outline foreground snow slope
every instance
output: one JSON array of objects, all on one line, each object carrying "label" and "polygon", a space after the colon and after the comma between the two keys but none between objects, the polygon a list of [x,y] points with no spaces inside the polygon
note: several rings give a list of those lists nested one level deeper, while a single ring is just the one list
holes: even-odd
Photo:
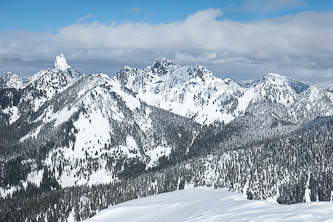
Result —
[{"label": "foreground snow slope", "polygon": [[137,222],[164,221],[173,222],[216,221],[292,221],[333,221],[333,202],[317,202],[288,205],[281,205],[264,201],[246,200],[241,193],[230,192],[225,189],[219,189],[205,188],[201,187],[171,192],[134,200],[130,201],[114,206],[102,211],[94,217],[85,221],[88,222],[104,222],[115,221],[120,222],[124,221],[128,222],[133,221]]}]

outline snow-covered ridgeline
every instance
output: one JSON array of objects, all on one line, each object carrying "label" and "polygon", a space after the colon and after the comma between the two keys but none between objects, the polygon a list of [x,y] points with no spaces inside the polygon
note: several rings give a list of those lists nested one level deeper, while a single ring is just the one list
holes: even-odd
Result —
[{"label": "snow-covered ridgeline", "polygon": [[[230,79],[221,79],[214,76],[212,72],[202,66],[180,66],[165,58],[158,60],[151,65],[143,69],[132,68],[127,65],[115,75],[114,80],[136,93],[136,97],[149,104],[188,118],[192,118],[200,124],[210,124],[216,121],[228,123],[245,114],[251,104],[260,103],[270,103],[279,104],[285,108],[287,114],[293,117],[293,122],[312,119],[318,115],[323,116],[333,115],[333,93],[323,89],[278,74],[270,73],[256,80],[249,81],[245,84],[240,84]],[[45,102],[50,100],[55,95],[65,90],[84,75],[71,68],[63,54],[56,57],[53,69],[42,70],[32,76],[28,82],[24,83],[16,74],[6,73],[0,80],[5,88],[12,87],[18,89],[30,88],[30,90],[23,90],[24,94],[22,102],[29,103],[33,110],[37,111]],[[13,117],[9,117],[10,124],[16,121],[19,116],[13,113]]]},{"label": "snow-covered ridgeline", "polygon": [[228,123],[240,116],[244,115],[250,104],[261,103],[270,103],[279,104],[285,108],[287,113],[294,117],[295,122],[300,121],[309,115],[310,119],[317,115],[327,116],[333,114],[332,109],[333,94],[329,92],[293,79],[278,74],[270,73],[256,80],[249,81],[245,84],[240,84],[230,79],[221,79],[216,77],[208,70],[201,66],[180,66],[167,59],[159,59],[150,66],[143,69],[132,68],[127,66],[117,73],[114,79],[118,81],[123,85],[137,93],[137,97],[151,105],[161,108],[186,117],[193,118],[197,122],[201,124],[210,124],[216,121]]}]

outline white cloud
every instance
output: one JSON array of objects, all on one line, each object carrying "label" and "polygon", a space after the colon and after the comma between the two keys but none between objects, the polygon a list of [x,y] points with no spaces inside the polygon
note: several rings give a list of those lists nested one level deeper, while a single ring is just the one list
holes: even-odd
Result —
[{"label": "white cloud", "polygon": [[188,16],[185,20],[168,23],[155,24],[139,23],[101,23],[97,21],[86,24],[77,23],[59,29],[56,34],[23,32],[0,33],[0,58],[13,59],[31,59],[52,58],[61,51],[65,53],[70,60],[75,61],[99,61],[106,61],[110,64],[148,64],[158,57],[167,57],[184,64],[200,63],[223,73],[240,74],[245,78],[250,78],[249,74],[265,72],[278,72],[302,78],[313,79],[319,74],[321,78],[333,78],[333,40],[333,11],[327,12],[309,12],[252,22],[244,22],[232,21],[223,19],[221,9],[207,9]]},{"label": "white cloud", "polygon": [[76,23],[77,24],[79,24],[88,19],[94,16],[94,15],[90,13],[90,14],[87,15],[79,19]]}]

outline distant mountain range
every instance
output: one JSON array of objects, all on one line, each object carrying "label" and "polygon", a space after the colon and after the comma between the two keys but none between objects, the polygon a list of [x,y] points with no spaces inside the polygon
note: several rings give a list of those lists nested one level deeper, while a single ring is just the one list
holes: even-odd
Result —
[{"label": "distant mountain range", "polygon": [[17,75],[9,72],[0,77],[0,215],[0,219],[9,218],[14,221],[43,221],[46,217],[51,221],[66,221],[71,214],[77,220],[88,218],[105,207],[138,197],[194,186],[206,185],[216,187],[223,187],[242,192],[250,199],[262,199],[271,198],[280,203],[295,203],[314,200],[330,200],[333,195],[332,161],[333,157],[333,93],[329,88],[312,85],[277,74],[270,73],[256,80],[239,83],[230,79],[219,79],[203,66],[180,66],[167,59],[160,59],[144,69],[133,68],[126,66],[112,77],[104,74],[83,74],[69,66],[64,55],[60,54],[56,59],[53,68],[42,70],[24,81]]}]

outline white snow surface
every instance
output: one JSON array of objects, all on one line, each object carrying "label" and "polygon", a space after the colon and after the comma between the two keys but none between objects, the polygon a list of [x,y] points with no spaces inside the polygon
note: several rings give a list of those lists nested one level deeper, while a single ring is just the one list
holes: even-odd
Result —
[{"label": "white snow surface", "polygon": [[36,139],[40,132],[42,125],[39,126],[29,133],[21,138],[20,139],[20,140],[18,141],[23,142],[27,139],[29,138],[33,138]]},{"label": "white snow surface", "polygon": [[215,189],[204,187],[200,187],[166,193],[125,202],[108,208],[100,212],[96,216],[84,221],[89,222],[107,222],[111,221],[124,222],[153,222],[157,221],[162,222],[196,222],[203,221],[207,222],[236,221],[253,221],[257,222],[266,221],[274,222],[279,221],[287,221],[298,222],[302,221],[323,222],[333,222],[333,206],[332,202],[319,202],[303,203],[291,205],[282,205],[265,201],[253,200],[248,200],[240,193],[230,192],[225,189]]},{"label": "white snow surface", "polygon": [[2,112],[9,115],[10,116],[9,119],[9,124],[11,124],[15,122],[20,118],[20,114],[17,106],[11,106],[13,107],[8,107],[2,110]]},{"label": "white snow surface", "polygon": [[55,63],[54,64],[54,68],[64,71],[72,67],[70,66],[69,66],[65,57],[64,54],[60,53],[62,54],[60,54],[57,56],[56,57]]},{"label": "white snow surface", "polygon": [[11,197],[13,193],[17,191],[19,188],[14,186],[10,187],[5,189],[1,187],[0,188],[0,197],[5,198],[9,196],[10,197]]},{"label": "white snow surface", "polygon": [[155,148],[151,150],[149,150],[145,153],[150,157],[150,159],[149,163],[148,163],[146,168],[152,168],[156,166],[157,166],[159,158],[162,156],[168,157],[171,153],[172,148],[167,145],[168,144],[163,144],[163,146],[158,146]]}]

